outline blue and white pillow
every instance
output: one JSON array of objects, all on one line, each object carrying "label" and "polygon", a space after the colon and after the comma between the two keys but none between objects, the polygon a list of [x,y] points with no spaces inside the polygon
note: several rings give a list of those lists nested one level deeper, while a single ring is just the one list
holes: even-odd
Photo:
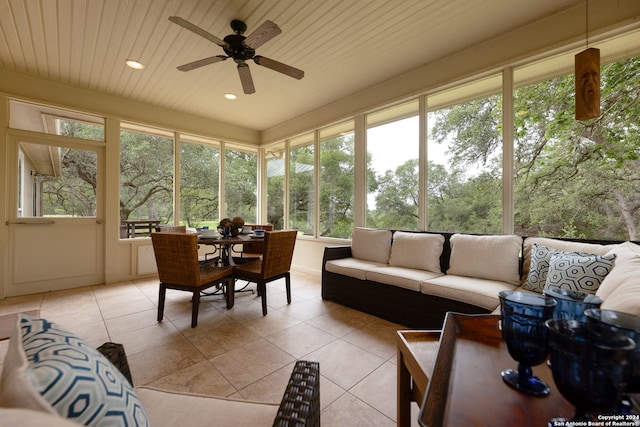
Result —
[{"label": "blue and white pillow", "polygon": [[545,288],[554,287],[588,293],[595,294],[604,278],[608,275],[613,266],[617,254],[601,255],[595,255],[575,253],[569,253],[557,251],[551,251],[551,256],[546,281]]},{"label": "blue and white pillow", "polygon": [[118,369],[97,350],[83,340],[55,324],[44,319],[22,315],[18,323],[19,330],[14,330],[3,368],[0,392],[0,403],[4,406],[20,407],[54,413],[82,425],[95,426],[150,426],[147,415],[131,385]]},{"label": "blue and white pillow", "polygon": [[545,246],[534,243],[532,245],[530,259],[530,270],[526,280],[523,285],[523,289],[535,292],[542,293],[544,289],[546,282],[549,267],[549,263],[551,256],[551,249]]}]

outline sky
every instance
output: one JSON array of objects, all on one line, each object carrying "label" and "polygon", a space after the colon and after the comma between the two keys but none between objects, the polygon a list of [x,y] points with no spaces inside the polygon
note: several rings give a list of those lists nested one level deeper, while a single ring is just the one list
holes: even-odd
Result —
[{"label": "sky", "polygon": [[[367,149],[372,155],[372,165],[374,169],[380,173],[390,169],[394,170],[400,165],[412,158],[418,158],[419,124],[417,115],[410,118],[397,121],[369,129],[367,133]],[[435,163],[446,165],[448,161],[446,144],[438,144],[431,141],[428,145],[428,152],[429,160]]]},{"label": "sky", "polygon": [[[379,175],[389,170],[395,171],[397,167],[401,165],[410,159],[417,159],[419,155],[419,116],[409,118],[368,129],[367,134],[367,150],[372,156],[372,166]],[[430,161],[444,165],[448,164],[447,149],[446,144],[438,144],[431,141],[428,145],[428,156]],[[368,194],[367,201],[369,209],[375,209],[375,194]]]}]

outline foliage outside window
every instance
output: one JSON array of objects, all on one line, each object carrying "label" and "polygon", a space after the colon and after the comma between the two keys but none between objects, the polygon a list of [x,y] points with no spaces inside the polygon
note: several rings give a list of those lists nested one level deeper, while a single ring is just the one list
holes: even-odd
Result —
[{"label": "foliage outside window", "polygon": [[220,148],[215,146],[191,142],[182,141],[180,145],[180,223],[192,227],[199,227],[208,226],[213,229],[217,227],[219,208],[219,182]]},{"label": "foliage outside window", "polygon": [[516,232],[526,235],[540,235],[560,237],[622,239],[637,240],[640,221],[640,81],[640,56],[601,66],[601,117],[588,122],[574,121],[574,79],[572,74],[518,88],[515,92],[515,212]]},{"label": "foliage outside window", "polygon": [[419,216],[418,195],[419,122],[418,115],[418,103],[416,101],[376,113],[367,116],[367,226],[375,228],[417,229]]},{"label": "foliage outside window", "polygon": [[173,166],[174,162],[173,139],[162,135],[134,131],[123,129],[120,134],[120,221],[133,220],[158,220],[162,224],[173,224]]},{"label": "foliage outside window", "polygon": [[[502,113],[501,94],[479,98],[460,104],[430,112],[427,120],[431,125],[428,141],[428,152],[433,154],[429,157],[427,173],[428,179],[428,229],[435,231],[500,234],[502,230],[502,139],[501,131]],[[444,152],[443,156],[432,155],[439,152]]]},{"label": "foliage outside window", "polygon": [[354,187],[354,145],[353,122],[349,121],[320,131],[320,144],[319,148],[320,166],[320,197],[319,202],[320,214],[319,235],[327,237],[349,238],[353,229]]},{"label": "foliage outside window", "polygon": [[284,142],[267,149],[265,155],[266,159],[267,181],[267,223],[273,225],[274,230],[284,230],[284,195],[285,173],[285,157]]},{"label": "foliage outside window", "polygon": [[291,146],[289,160],[289,228],[300,230],[306,235],[313,235],[315,222],[315,197],[314,174],[314,155],[313,134],[309,134],[291,141]]},{"label": "foliage outside window", "polygon": [[97,141],[104,141],[104,125],[91,123],[78,120],[66,119],[56,119],[56,133],[61,135]]},{"label": "foliage outside window", "polygon": [[225,179],[224,183],[225,199],[225,217],[232,218],[236,216],[243,217],[247,224],[255,223],[257,219],[257,155],[254,153],[250,153],[237,150],[225,150]]},{"label": "foliage outside window", "polygon": [[[20,200],[17,204],[22,207],[22,216],[45,217],[95,217],[97,208],[97,153],[93,151],[28,143],[20,143],[20,150],[27,154],[27,158],[46,158],[50,161],[46,163],[39,162],[33,163],[25,161],[19,169],[19,179],[22,184],[19,194]],[[47,152],[46,156],[38,156],[37,152]],[[24,182],[30,182],[27,189]],[[28,196],[28,200],[23,199]]]}]

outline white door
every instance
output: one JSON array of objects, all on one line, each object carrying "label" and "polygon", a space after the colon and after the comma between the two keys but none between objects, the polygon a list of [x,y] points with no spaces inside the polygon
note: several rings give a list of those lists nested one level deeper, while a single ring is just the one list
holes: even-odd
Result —
[{"label": "white door", "polygon": [[104,228],[102,224],[103,213],[104,163],[104,143],[77,140],[73,138],[24,132],[11,132],[8,157],[10,166],[8,184],[11,188],[8,192],[8,273],[4,291],[6,297],[104,283]]}]

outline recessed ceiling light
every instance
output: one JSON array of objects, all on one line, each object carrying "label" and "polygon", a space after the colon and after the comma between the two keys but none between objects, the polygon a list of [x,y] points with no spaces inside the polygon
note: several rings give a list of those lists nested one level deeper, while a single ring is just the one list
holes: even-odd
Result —
[{"label": "recessed ceiling light", "polygon": [[227,93],[223,96],[227,99],[233,100],[237,99],[237,96],[235,94],[231,93]]},{"label": "recessed ceiling light", "polygon": [[131,59],[127,59],[126,61],[126,65],[134,69],[143,69],[144,67],[144,65],[138,61],[136,60]]}]

